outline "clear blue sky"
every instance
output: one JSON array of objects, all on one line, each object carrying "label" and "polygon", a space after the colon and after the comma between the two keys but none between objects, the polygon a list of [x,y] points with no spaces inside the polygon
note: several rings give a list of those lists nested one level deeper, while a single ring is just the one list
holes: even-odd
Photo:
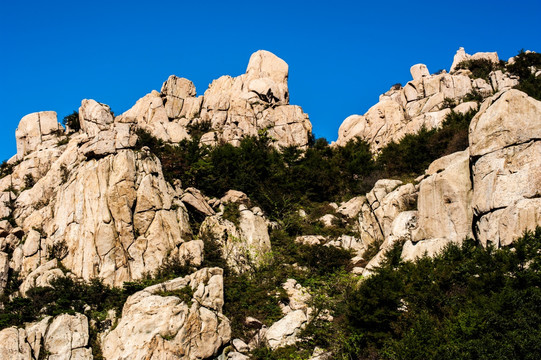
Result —
[{"label": "clear blue sky", "polygon": [[158,90],[171,73],[195,82],[198,94],[202,94],[213,79],[225,74],[236,76],[244,73],[250,54],[259,49],[269,50],[285,60],[290,66],[290,103],[302,106],[310,116],[316,136],[335,141],[340,123],[350,114],[363,113],[378,100],[378,96],[398,81],[403,84],[410,80],[409,67],[415,63],[424,62],[431,72],[450,67],[454,53],[462,45],[469,54],[479,51],[498,51],[501,58],[506,59],[522,48],[541,52],[541,1],[466,1],[448,2],[426,1],[375,1],[367,3],[360,1],[188,1],[3,1],[0,10],[0,98],[2,130],[0,134],[0,161],[16,153],[14,133],[20,118],[33,111],[55,110],[61,118],[79,107],[82,99],[91,98],[109,104],[117,115],[127,110],[140,98],[154,89]]}]

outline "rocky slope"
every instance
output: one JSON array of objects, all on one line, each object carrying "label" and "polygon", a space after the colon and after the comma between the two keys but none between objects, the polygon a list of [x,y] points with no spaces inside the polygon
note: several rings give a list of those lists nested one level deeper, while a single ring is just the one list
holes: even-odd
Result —
[{"label": "rocky slope", "polygon": [[484,96],[488,96],[498,91],[509,89],[518,84],[518,78],[498,70],[491,72],[488,79],[478,78],[472,78],[469,69],[457,69],[457,65],[463,61],[484,59],[498,65],[499,59],[497,53],[477,53],[472,56],[465,53],[464,49],[460,47],[455,57],[449,74],[444,70],[436,74],[431,75],[424,64],[413,65],[410,70],[413,79],[403,87],[399,84],[394,85],[389,91],[381,95],[378,103],[372,107],[363,115],[350,115],[341,125],[336,143],[341,146],[357,136],[370,143],[372,150],[376,152],[392,141],[399,141],[405,134],[418,132],[422,127],[430,129],[440,126],[446,116],[451,110],[463,113],[476,106],[475,102],[469,101],[468,95],[477,94]]},{"label": "rocky slope", "polygon": [[[205,266],[210,247],[218,249],[224,268],[233,274],[246,274],[266,265],[273,253],[272,231],[284,227],[285,218],[274,221],[244,193],[232,189],[219,198],[209,198],[193,187],[183,187],[180,181],[166,181],[160,159],[147,147],[138,146],[138,130],[143,129],[171,145],[190,137],[196,128],[202,130],[201,145],[228,142],[237,146],[242,138],[266,132],[277,146],[307,147],[312,125],[300,107],[289,104],[287,63],[267,51],[259,51],[251,56],[246,73],[236,78],[225,76],[213,82],[203,96],[196,97],[195,86],[188,80],[171,76],[159,92],[154,91],[136,102],[133,108],[115,118],[107,105],[84,99],[79,110],[80,131],[64,130],[52,110],[31,114],[22,118],[16,132],[17,155],[2,167],[0,186],[0,293],[10,291],[3,302],[27,298],[56,284],[55,279],[101,280],[106,285],[129,288],[139,283],[122,304],[121,311],[99,311],[88,305],[81,311],[45,317],[20,327],[7,327],[0,331],[0,359],[92,359],[94,355],[109,359],[246,359],[248,351],[264,346],[274,350],[297,343],[301,330],[316,318],[333,321],[331,313],[316,307],[309,289],[291,277],[281,284],[276,296],[281,299],[278,319],[267,327],[255,318],[244,318],[245,326],[251,329],[249,337],[232,339],[231,321],[224,315],[224,269]],[[336,147],[357,136],[367,141],[376,154],[387,144],[424,127],[439,127],[449,112],[465,112],[478,104],[462,99],[473,91],[482,94],[483,100],[469,127],[468,149],[437,159],[413,184],[394,179],[379,179],[368,193],[337,204],[326,204],[333,212],[319,215],[317,227],[296,236],[293,244],[351,250],[353,258],[352,273],[369,276],[394,244],[401,244],[403,260],[412,260],[425,254],[434,255],[449,243],[459,243],[471,236],[486,247],[490,242],[497,247],[509,246],[523,231],[541,225],[541,102],[513,88],[518,79],[499,70],[491,72],[489,81],[469,77],[468,70],[456,70],[462,60],[477,59],[498,62],[497,53],[482,53],[469,56],[461,49],[456,55],[450,73],[431,75],[422,63],[411,68],[413,80],[404,87],[390,89],[364,116],[353,115],[342,123]],[[143,282],[171,264],[190,273],[155,284]],[[332,228],[341,221],[351,227],[338,234],[322,235],[321,228]],[[312,360],[330,356],[325,350],[315,349]],[[302,265],[281,264],[303,273]],[[13,288],[15,272],[22,281]],[[305,211],[298,211],[299,218],[307,218]],[[370,247],[378,250],[367,257]]]}]

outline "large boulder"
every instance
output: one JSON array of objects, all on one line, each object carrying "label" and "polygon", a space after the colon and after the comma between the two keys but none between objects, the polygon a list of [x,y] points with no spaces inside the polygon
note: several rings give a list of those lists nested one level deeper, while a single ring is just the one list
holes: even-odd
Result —
[{"label": "large boulder", "polygon": [[410,72],[412,76],[413,80],[419,80],[423,78],[423,77],[427,77],[431,75],[430,74],[426,65],[422,64],[415,64],[417,65],[413,65],[410,69]]},{"label": "large boulder", "polygon": [[238,207],[238,220],[233,219],[229,220],[224,218],[222,213],[207,217],[201,225],[199,234],[200,238],[206,237],[211,241],[216,241],[221,250],[222,256],[230,267],[237,272],[242,272],[258,266],[262,263],[271,249],[271,245],[268,230],[268,223],[257,208],[248,209],[243,205],[232,204],[228,206]]},{"label": "large boulder", "polygon": [[284,317],[267,329],[265,336],[265,341],[271,349],[274,349],[290,345],[294,345],[298,340],[298,336],[300,332],[307,323],[308,321],[308,317],[305,310],[296,310],[290,312]]},{"label": "large boulder", "polygon": [[210,358],[217,355],[220,348],[230,341],[231,333],[229,321],[222,313],[223,299],[223,271],[219,268],[204,268],[188,276],[149,287],[129,297],[124,305],[121,317],[117,326],[102,339],[103,356],[108,360],[133,359],[166,359],[179,358],[196,360]]},{"label": "large boulder", "polygon": [[89,346],[89,332],[88,319],[84,315],[76,313],[75,315],[63,314],[54,318],[48,317],[40,321],[28,324],[25,328],[19,328],[11,327],[0,331],[0,359],[28,360],[40,359],[61,360],[67,360],[71,359],[84,360],[93,360],[92,351]]},{"label": "large boulder", "polygon": [[359,215],[359,231],[362,242],[366,246],[376,241],[382,242],[391,234],[392,224],[397,215],[404,211],[409,210],[413,207],[416,201],[417,192],[415,188],[412,184],[404,184],[399,180],[382,179],[377,181],[372,190],[366,196],[366,201],[362,206]]},{"label": "large boulder", "polygon": [[79,110],[79,120],[81,128],[85,133],[92,137],[97,135],[101,131],[109,129],[114,120],[111,110],[109,106],[95,101],[91,99],[84,99]]},{"label": "large boulder", "polygon": [[397,103],[391,100],[383,100],[369,109],[367,113],[363,116],[354,116],[350,117],[340,126],[337,144],[341,146],[345,145],[350,140],[359,137],[371,144],[371,150],[376,151],[380,149],[389,142],[394,134],[404,125],[405,121],[404,109]]},{"label": "large boulder", "polygon": [[64,130],[60,123],[58,123],[56,111],[44,111],[42,112],[32,113],[25,116],[21,120],[16,131],[17,159],[22,160],[23,157],[36,150],[44,141],[55,138]]},{"label": "large boulder", "polygon": [[471,236],[471,227],[473,216],[471,207],[472,189],[469,167],[469,151],[465,150],[439,159],[433,162],[427,171],[428,177],[421,181],[419,188],[418,205],[419,226],[413,235],[413,242],[436,238],[446,238],[452,241],[459,241]]},{"label": "large boulder", "polygon": [[491,242],[497,246],[509,244],[526,229],[533,229],[540,224],[541,214],[539,207],[539,197],[541,197],[541,141],[541,128],[538,123],[541,116],[541,102],[536,100],[517,90],[511,90],[497,94],[483,103],[480,112],[475,116],[470,125],[470,151],[472,159],[473,185],[473,209],[476,220],[474,224],[475,235],[484,244]]}]

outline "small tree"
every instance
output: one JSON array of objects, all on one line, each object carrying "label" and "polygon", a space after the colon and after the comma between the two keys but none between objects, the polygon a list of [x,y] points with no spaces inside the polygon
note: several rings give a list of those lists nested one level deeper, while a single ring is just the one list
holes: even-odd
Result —
[{"label": "small tree", "polygon": [[78,132],[80,129],[79,115],[77,111],[73,111],[73,113],[64,117],[62,121],[63,125],[71,130],[71,131]]}]

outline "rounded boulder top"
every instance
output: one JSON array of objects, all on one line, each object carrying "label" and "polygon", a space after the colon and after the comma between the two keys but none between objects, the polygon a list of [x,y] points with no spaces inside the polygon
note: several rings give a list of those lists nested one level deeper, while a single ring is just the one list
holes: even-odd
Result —
[{"label": "rounded boulder top", "polygon": [[268,51],[264,50],[259,50],[251,55],[247,68],[246,73],[249,77],[257,78],[268,77],[277,83],[286,83],[288,76],[288,65],[285,61]]}]

